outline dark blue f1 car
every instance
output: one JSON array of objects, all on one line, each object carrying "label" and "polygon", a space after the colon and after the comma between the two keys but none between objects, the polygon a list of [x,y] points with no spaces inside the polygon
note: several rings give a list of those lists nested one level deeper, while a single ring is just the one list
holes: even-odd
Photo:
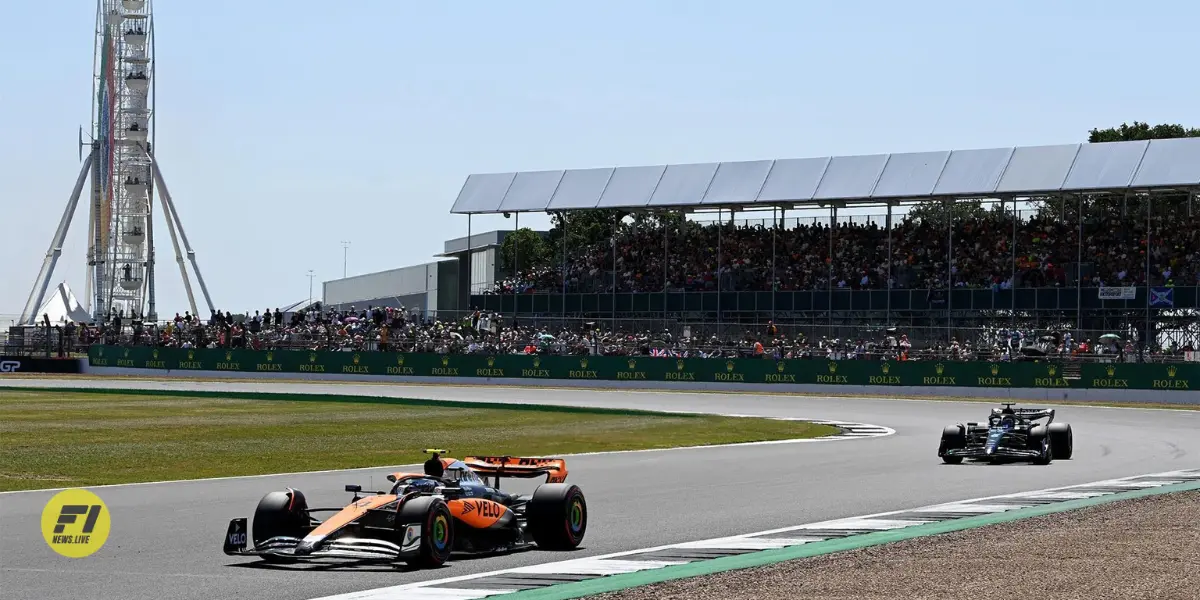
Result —
[{"label": "dark blue f1 car", "polygon": [[1070,425],[1065,423],[1054,423],[1055,413],[1054,409],[1014,408],[1012,403],[1003,403],[1004,408],[993,408],[987,423],[970,422],[946,427],[942,434],[938,454],[945,463],[958,464],[967,459],[992,462],[1027,461],[1041,465],[1049,465],[1053,459],[1070,459],[1073,453],[1073,433]]}]

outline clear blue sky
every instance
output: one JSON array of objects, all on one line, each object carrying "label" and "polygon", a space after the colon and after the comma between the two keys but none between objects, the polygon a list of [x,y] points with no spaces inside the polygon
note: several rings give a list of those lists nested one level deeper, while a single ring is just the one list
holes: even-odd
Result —
[{"label": "clear blue sky", "polygon": [[[236,312],[273,307],[308,297],[308,268],[322,281],[342,276],[341,240],[351,240],[350,274],[421,263],[440,251],[443,240],[466,234],[466,219],[447,212],[467,174],[481,172],[852,154],[1080,142],[1089,128],[1136,120],[1200,126],[1200,77],[1196,77],[1200,7],[1192,2],[1025,1],[989,2],[744,2],[673,1],[408,3],[397,0],[349,2],[158,1],[156,8],[158,121],[157,154],[218,307]],[[0,41],[0,172],[3,225],[0,231],[0,314],[20,312],[77,173],[76,127],[89,127],[94,1],[13,2],[3,11],[10,26]],[[168,238],[159,223],[159,312],[167,315],[186,307]],[[81,206],[53,284],[64,279],[82,296],[87,211]],[[512,226],[502,218],[477,218],[474,231]]]}]

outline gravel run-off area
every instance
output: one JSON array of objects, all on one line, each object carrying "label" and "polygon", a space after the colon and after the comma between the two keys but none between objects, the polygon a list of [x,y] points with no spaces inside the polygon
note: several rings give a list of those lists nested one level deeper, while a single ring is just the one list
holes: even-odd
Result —
[{"label": "gravel run-off area", "polygon": [[1123,501],[985,527],[765,566],[661,583],[592,597],[588,600],[697,599],[834,599],[975,600],[1041,598],[1060,600],[1191,600],[1200,599],[1200,491],[1187,491]]}]

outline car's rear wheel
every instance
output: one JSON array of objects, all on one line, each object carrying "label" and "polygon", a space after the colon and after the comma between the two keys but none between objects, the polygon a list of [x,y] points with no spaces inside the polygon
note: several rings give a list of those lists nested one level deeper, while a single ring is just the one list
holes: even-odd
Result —
[{"label": "car's rear wheel", "polygon": [[454,532],[452,516],[444,500],[436,497],[426,496],[412,499],[404,503],[397,518],[397,527],[402,529],[405,525],[418,524],[422,527],[419,554],[407,561],[410,565],[423,568],[439,567],[449,560],[454,544]]},{"label": "car's rear wheel", "polygon": [[1071,458],[1073,454],[1073,432],[1070,424],[1064,423],[1053,423],[1049,425],[1049,431],[1050,443],[1053,448],[1053,454],[1055,459],[1066,460]]},{"label": "car's rear wheel", "polygon": [[963,457],[959,456],[947,456],[943,454],[947,450],[960,449],[965,447],[966,443],[966,435],[962,428],[958,426],[948,426],[944,430],[942,435],[938,454],[942,457],[943,461],[948,464],[959,464],[963,462]]},{"label": "car's rear wheel", "polygon": [[[306,499],[300,490],[270,492],[261,499],[256,508],[252,523],[252,537],[256,547],[274,537],[283,537],[302,538],[307,534],[309,522]],[[265,554],[260,556],[266,561],[283,563],[294,562],[289,557]]]},{"label": "car's rear wheel", "polygon": [[588,514],[586,501],[580,488],[572,484],[557,483],[540,485],[534,492],[527,505],[526,514],[529,531],[539,548],[555,550],[568,550],[578,547],[586,532]]}]

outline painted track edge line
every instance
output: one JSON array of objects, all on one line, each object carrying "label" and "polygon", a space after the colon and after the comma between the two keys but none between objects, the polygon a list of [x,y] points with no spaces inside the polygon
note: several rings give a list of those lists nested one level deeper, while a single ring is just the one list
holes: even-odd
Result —
[{"label": "painted track edge line", "polygon": [[515,600],[566,600],[638,587],[655,583],[775,564],[786,561],[807,558],[971,529],[1086,508],[1121,501],[1179,492],[1200,490],[1200,480],[1186,483],[1167,485],[1051,504],[1018,509],[859,535],[694,562],[687,564],[600,577],[533,590],[525,590],[503,594],[504,598]]}]

